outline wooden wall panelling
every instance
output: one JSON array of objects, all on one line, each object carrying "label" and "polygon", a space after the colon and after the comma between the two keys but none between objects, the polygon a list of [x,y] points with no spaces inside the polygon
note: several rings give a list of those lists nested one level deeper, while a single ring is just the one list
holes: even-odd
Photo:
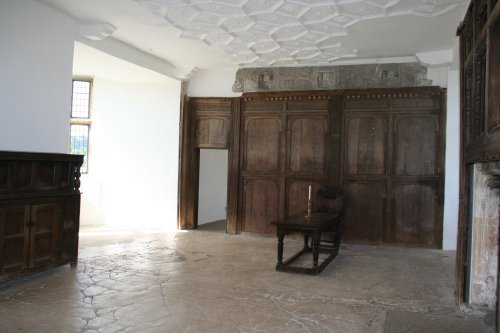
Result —
[{"label": "wooden wall panelling", "polygon": [[192,99],[195,115],[195,147],[200,148],[227,149],[229,145],[228,143],[231,115],[231,99],[227,98],[198,98],[196,99]]},{"label": "wooden wall panelling", "polygon": [[329,112],[330,116],[330,125],[332,130],[330,142],[331,149],[330,152],[330,158],[331,172],[329,182],[330,180],[330,185],[340,188],[341,180],[341,166],[343,158],[341,152],[341,142],[342,120],[341,103],[342,99],[340,95],[336,96],[332,96],[332,98]]},{"label": "wooden wall panelling", "polygon": [[323,114],[311,115],[292,115],[287,117],[287,158],[288,156],[287,171],[294,173],[304,173],[324,175],[328,172],[329,150],[329,144],[328,140],[330,136],[328,113]]},{"label": "wooden wall panelling", "polygon": [[181,100],[181,116],[180,133],[179,192],[178,196],[179,200],[178,205],[178,225],[179,229],[192,229],[196,227],[198,200],[199,172],[199,151],[195,146],[195,133],[193,125],[195,121],[195,106],[184,96]]},{"label": "wooden wall panelling", "polygon": [[421,246],[436,247],[437,244],[441,244],[441,235],[439,225],[441,221],[437,220],[441,217],[439,205],[439,184],[434,181],[429,182],[394,182],[392,188],[392,208],[393,214],[392,219],[393,227],[390,241],[396,243],[417,245]]},{"label": "wooden wall panelling", "polygon": [[385,239],[384,235],[386,215],[387,195],[386,182],[382,180],[378,181],[360,180],[344,180],[343,188],[346,199],[345,223],[344,227],[346,239],[364,242],[381,242]]},{"label": "wooden wall panelling", "polygon": [[[274,232],[274,228],[268,226],[268,216],[281,217],[307,211],[308,185],[313,184],[314,193],[322,185],[332,185],[332,173],[337,172],[338,183],[338,168],[332,167],[332,150],[338,147],[338,137],[339,125],[335,124],[337,130],[335,142],[332,135],[332,96],[323,92],[317,93],[303,92],[299,93],[247,94],[243,96],[243,109],[241,153],[242,185],[244,192],[242,200],[243,231],[265,233]],[[268,198],[269,193],[278,193],[277,201],[267,202],[254,200],[259,192],[262,197]],[[263,217],[259,225],[255,217],[267,211],[272,212]],[[274,214],[275,206],[277,210]]]},{"label": "wooden wall panelling", "polygon": [[[343,173],[344,189],[346,198],[345,235],[346,239],[371,242],[382,242],[385,238],[384,234],[385,228],[387,199],[387,180],[386,174],[388,118],[386,114],[362,112],[358,110],[353,112],[344,111],[343,152],[344,160]],[[358,101],[354,103],[346,103],[349,107],[368,107],[367,102]],[[374,105],[378,107],[382,105],[386,107],[386,101],[377,101]]]},{"label": "wooden wall panelling", "polygon": [[275,227],[270,222],[283,216],[284,194],[283,172],[284,168],[283,158],[284,140],[283,136],[284,128],[283,101],[247,98],[242,98],[241,134],[241,154],[240,158],[241,174],[241,188],[242,192],[240,205],[241,231],[255,233],[275,233]]},{"label": "wooden wall panelling", "polygon": [[276,177],[269,178],[263,177],[244,177],[243,190],[243,200],[244,204],[243,209],[244,222],[243,229],[246,232],[271,234],[275,233],[275,226],[270,223],[281,216],[280,210],[282,194],[280,196],[281,186],[280,178]]},{"label": "wooden wall panelling", "polygon": [[500,115],[499,98],[497,92],[500,88],[500,66],[498,60],[500,56],[500,2],[496,0],[480,0],[471,2],[464,18],[458,29],[457,34],[460,38],[461,100],[461,139],[459,220],[456,263],[455,288],[456,301],[460,305],[464,300],[465,280],[467,268],[467,252],[470,202],[468,192],[471,165],[477,163],[500,160],[500,128],[499,123]]},{"label": "wooden wall panelling", "polygon": [[[487,85],[487,99],[488,103],[487,108],[487,129],[489,136],[500,129],[500,93],[500,76],[489,75]],[[489,45],[487,60],[487,66],[492,73],[500,73],[500,16],[494,21],[490,29],[488,46]]]},{"label": "wooden wall panelling", "polygon": [[243,172],[279,172],[281,168],[282,120],[281,114],[269,114],[267,115],[245,115],[244,120],[244,129],[243,133],[244,137],[243,157]]},{"label": "wooden wall panelling", "polygon": [[[412,244],[410,245],[440,247],[442,230],[443,165],[444,161],[444,130],[441,119],[444,115],[442,90],[436,88],[353,92],[347,92],[343,104],[343,171],[342,179],[347,202],[346,209],[346,239],[358,241]],[[405,216],[410,216],[415,207],[409,204],[415,199],[418,207],[430,209],[425,214],[413,215],[413,219],[405,220]]]},{"label": "wooden wall panelling", "polygon": [[227,207],[227,215],[226,217],[227,233],[232,234],[236,234],[242,229],[241,222],[242,218],[239,218],[238,204],[241,191],[240,183],[239,179],[240,175],[240,140],[241,118],[241,100],[236,98],[231,100],[231,124],[229,137],[228,166],[228,172]]}]

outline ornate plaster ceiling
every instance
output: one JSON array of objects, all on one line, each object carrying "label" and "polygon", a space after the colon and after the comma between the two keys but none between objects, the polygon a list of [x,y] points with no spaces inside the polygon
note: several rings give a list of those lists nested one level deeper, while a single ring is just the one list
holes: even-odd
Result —
[{"label": "ornate plaster ceiling", "polygon": [[362,22],[398,16],[416,16],[433,18],[447,13],[466,1],[448,0],[291,0],[134,0],[149,12],[162,19],[165,25],[176,28],[179,38],[198,40],[212,47],[216,47],[231,57],[231,63],[240,66],[257,66],[316,65],[330,64],[339,59],[356,57],[359,49],[346,46],[338,37],[349,37],[353,26]]},{"label": "ornate plaster ceiling", "polygon": [[[117,40],[150,57],[155,57],[178,69],[188,72],[196,68],[257,67],[280,66],[318,66],[342,64],[405,61],[414,61],[419,54],[449,50],[453,47],[455,32],[470,0],[84,0],[35,0],[72,16],[82,24],[80,31],[83,38],[94,39],[90,45],[99,49],[126,52],[124,47],[116,47]],[[110,53],[123,59],[137,58],[137,52],[127,56]],[[94,31],[100,27],[107,27],[102,31]]]}]

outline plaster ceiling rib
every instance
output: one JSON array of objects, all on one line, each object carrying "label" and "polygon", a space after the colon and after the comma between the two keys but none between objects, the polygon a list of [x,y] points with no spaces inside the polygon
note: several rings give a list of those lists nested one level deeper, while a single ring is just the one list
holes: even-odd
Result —
[{"label": "plaster ceiling rib", "polygon": [[431,18],[447,13],[465,1],[440,0],[286,0],[134,0],[152,14],[164,20],[164,22],[178,30],[178,37],[201,41],[210,46],[217,47],[232,58],[233,65],[245,66],[326,65],[345,59],[357,59],[359,50],[344,46],[342,42],[344,37],[350,37],[350,28],[360,22],[396,16],[422,16]]},{"label": "plaster ceiling rib", "polygon": [[78,41],[105,53],[129,62],[164,75],[168,77],[180,80],[188,78],[197,68],[179,68],[174,66],[165,60],[145,52],[134,47],[129,44],[120,41],[110,37],[103,40],[96,40],[85,38],[80,38]]}]

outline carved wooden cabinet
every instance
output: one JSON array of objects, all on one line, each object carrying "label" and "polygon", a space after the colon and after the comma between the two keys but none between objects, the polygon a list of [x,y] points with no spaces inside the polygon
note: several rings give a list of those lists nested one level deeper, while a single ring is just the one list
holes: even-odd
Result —
[{"label": "carved wooden cabinet", "polygon": [[76,264],[78,255],[78,241],[80,197],[79,187],[80,168],[84,157],[76,155],[10,152],[0,152],[0,282],[18,276],[69,263]]}]

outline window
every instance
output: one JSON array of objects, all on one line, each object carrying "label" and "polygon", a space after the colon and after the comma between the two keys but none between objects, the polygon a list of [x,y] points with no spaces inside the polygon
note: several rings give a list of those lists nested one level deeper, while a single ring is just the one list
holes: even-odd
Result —
[{"label": "window", "polygon": [[84,155],[84,161],[81,168],[81,173],[87,173],[88,169],[89,134],[91,122],[90,115],[90,101],[92,81],[90,80],[73,79],[72,96],[72,105],[70,123],[70,152],[73,154],[77,154]]}]

